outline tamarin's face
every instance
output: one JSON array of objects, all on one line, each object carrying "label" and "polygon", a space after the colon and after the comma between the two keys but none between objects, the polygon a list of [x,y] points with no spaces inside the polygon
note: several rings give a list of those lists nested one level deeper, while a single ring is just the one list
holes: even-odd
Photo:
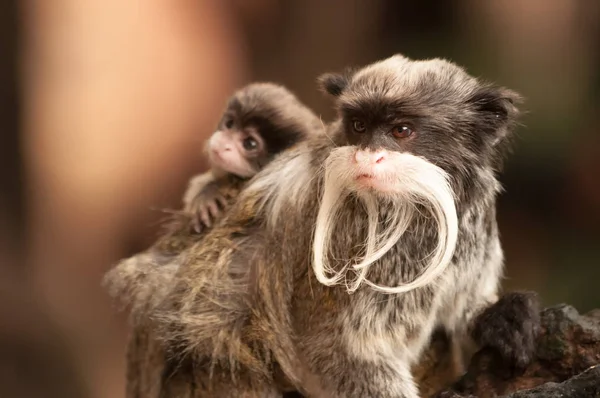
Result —
[{"label": "tamarin's face", "polygon": [[519,96],[506,89],[491,87],[477,81],[456,65],[440,59],[416,61],[397,55],[364,68],[353,74],[340,75],[332,74],[324,75],[320,80],[326,91],[335,96],[341,122],[338,134],[343,145],[354,147],[344,161],[347,168],[352,171],[357,187],[372,188],[381,193],[402,189],[398,184],[406,173],[419,173],[418,166],[408,158],[417,157],[433,165],[447,173],[453,182],[469,179],[471,174],[482,168],[496,169],[503,154],[508,131],[516,113],[513,103]]},{"label": "tamarin's face", "polygon": [[207,149],[210,162],[213,167],[238,176],[246,178],[255,175],[258,171],[257,165],[260,159],[265,158],[267,153],[267,149],[259,129],[255,125],[244,124],[235,111],[228,109],[219,124],[218,128],[209,140]]},{"label": "tamarin's face", "polygon": [[290,92],[282,86],[272,83],[265,82],[250,84],[237,91],[230,99],[217,129],[208,142],[206,148],[213,169],[236,175],[243,178],[251,177],[263,168],[277,154],[299,142],[316,131],[319,119]]}]

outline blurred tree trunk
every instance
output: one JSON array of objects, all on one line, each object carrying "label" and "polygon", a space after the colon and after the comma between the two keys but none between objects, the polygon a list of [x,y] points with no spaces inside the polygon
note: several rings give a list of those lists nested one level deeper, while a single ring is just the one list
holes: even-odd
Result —
[{"label": "blurred tree trunk", "polygon": [[40,309],[32,295],[28,277],[29,273],[23,260],[24,243],[23,180],[20,141],[20,98],[18,72],[18,53],[20,37],[17,1],[7,0],[0,3],[0,194],[0,397],[53,398],[85,398],[86,394],[81,384],[79,375],[68,352],[58,338],[55,328]]},{"label": "blurred tree trunk", "polygon": [[202,154],[203,141],[214,129],[226,100],[245,74],[245,64],[238,31],[226,2],[187,0],[28,0],[23,2],[24,42],[22,60],[25,96],[23,138],[27,187],[27,260],[31,267],[33,290],[44,310],[59,329],[93,398],[118,398],[124,395],[126,330],[125,318],[116,316],[110,300],[100,284],[102,274],[117,261],[149,243],[157,223],[164,215],[156,209],[180,206],[183,189],[190,176],[205,169]]}]

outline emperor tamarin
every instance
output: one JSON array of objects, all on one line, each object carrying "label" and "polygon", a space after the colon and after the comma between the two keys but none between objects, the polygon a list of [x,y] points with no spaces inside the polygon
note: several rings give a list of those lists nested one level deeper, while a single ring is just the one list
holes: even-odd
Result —
[{"label": "emperor tamarin", "polygon": [[478,343],[494,346],[510,361],[521,365],[528,360],[537,328],[534,304],[525,296],[513,295],[497,300],[504,259],[496,221],[496,197],[501,188],[497,178],[517,117],[519,96],[512,91],[475,79],[460,67],[443,59],[413,60],[399,54],[357,70],[321,76],[320,85],[335,98],[338,116],[326,133],[316,136],[281,156],[256,175],[220,224],[208,233],[204,242],[191,248],[176,277],[175,287],[157,314],[164,324],[161,333],[183,355],[190,355],[211,383],[199,384],[207,389],[198,396],[274,396],[279,393],[272,371],[280,368],[288,381],[309,397],[417,397],[417,391],[410,369],[419,358],[435,327],[440,326],[457,336],[472,334]]}]

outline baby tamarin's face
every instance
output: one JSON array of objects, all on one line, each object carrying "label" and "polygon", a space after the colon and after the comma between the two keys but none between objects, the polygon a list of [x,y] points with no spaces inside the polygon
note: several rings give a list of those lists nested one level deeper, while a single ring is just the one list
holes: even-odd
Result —
[{"label": "baby tamarin's face", "polygon": [[318,119],[311,111],[298,101],[294,95],[281,86],[270,83],[254,83],[243,88],[232,96],[215,132],[208,141],[206,148],[212,168],[218,174],[230,173],[243,178],[252,177],[261,169],[277,154],[305,138],[319,127]]},{"label": "baby tamarin's face", "polygon": [[243,124],[238,115],[234,112],[228,110],[220,123],[218,128],[209,140],[207,149],[210,162],[214,170],[222,171],[226,173],[230,173],[245,178],[253,176],[258,171],[256,165],[261,159],[265,158],[267,151],[265,143],[257,126],[247,124]]}]

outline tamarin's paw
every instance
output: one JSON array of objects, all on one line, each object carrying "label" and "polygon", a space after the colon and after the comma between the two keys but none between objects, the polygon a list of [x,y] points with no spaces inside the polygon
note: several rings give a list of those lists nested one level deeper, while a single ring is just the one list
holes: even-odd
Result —
[{"label": "tamarin's paw", "polygon": [[227,204],[226,198],[217,192],[212,192],[201,192],[195,199],[192,205],[193,221],[194,230],[199,233],[205,228],[210,228],[218,218],[222,217],[222,211],[226,208]]},{"label": "tamarin's paw", "polygon": [[530,362],[533,357],[537,338],[540,331],[540,313],[539,302],[536,294],[532,292],[513,292],[505,295],[493,305],[488,308],[477,317],[473,326],[472,335],[475,341],[482,346],[490,347],[498,351],[505,361],[518,369],[524,369]]}]

